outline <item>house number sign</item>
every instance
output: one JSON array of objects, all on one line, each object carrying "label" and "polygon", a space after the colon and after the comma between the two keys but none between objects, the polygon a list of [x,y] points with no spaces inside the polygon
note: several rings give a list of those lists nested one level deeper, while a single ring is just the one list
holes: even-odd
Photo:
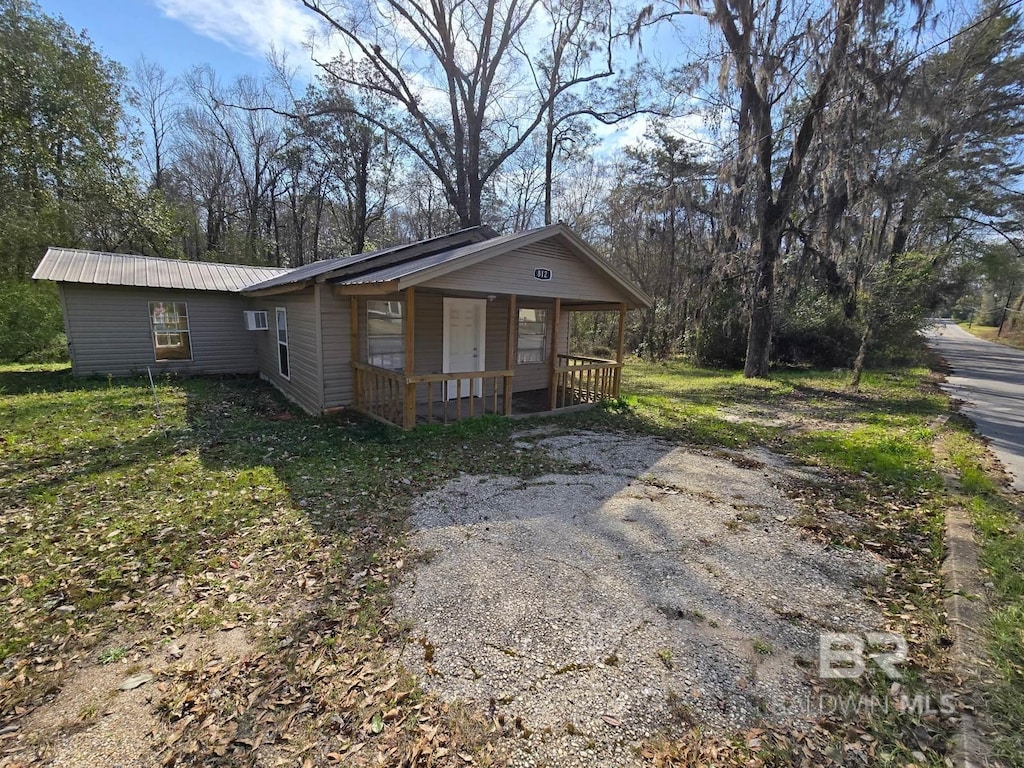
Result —
[{"label": "house number sign", "polygon": [[534,277],[539,280],[551,280],[552,275],[551,270],[544,268],[537,268],[534,272]]}]

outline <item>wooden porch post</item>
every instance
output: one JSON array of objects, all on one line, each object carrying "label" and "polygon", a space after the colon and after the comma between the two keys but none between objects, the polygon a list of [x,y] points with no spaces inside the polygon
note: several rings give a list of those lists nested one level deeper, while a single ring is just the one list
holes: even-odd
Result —
[{"label": "wooden porch post", "polygon": [[[359,361],[359,332],[358,328],[359,314],[359,299],[358,295],[351,295],[350,300],[350,362],[355,363]],[[356,409],[360,409],[362,405],[361,391],[362,385],[360,371],[353,366],[353,404]]]},{"label": "wooden porch post", "polygon": [[615,374],[613,396],[617,399],[620,395],[621,375],[622,367],[624,360],[625,327],[627,307],[626,303],[621,303],[619,309],[619,320],[617,350],[616,360],[618,364]]},{"label": "wooden porch post", "polygon": [[555,298],[554,303],[553,315],[552,336],[551,365],[549,392],[550,398],[550,410],[555,410],[557,406],[558,378],[556,371],[558,367],[558,338],[560,322],[561,306],[561,302],[560,298]]},{"label": "wooden porch post", "polygon": [[404,371],[406,378],[405,388],[403,425],[404,429],[411,429],[415,426],[416,414],[416,384],[408,381],[408,377],[414,376],[415,369],[415,287],[408,287],[405,292],[404,341]]},{"label": "wooden porch post", "polygon": [[[513,371],[517,358],[516,342],[518,321],[517,302],[517,295],[509,295],[506,360],[505,370]],[[512,376],[505,376],[504,381],[504,397],[503,401],[504,413],[506,417],[511,416],[512,410]]]}]

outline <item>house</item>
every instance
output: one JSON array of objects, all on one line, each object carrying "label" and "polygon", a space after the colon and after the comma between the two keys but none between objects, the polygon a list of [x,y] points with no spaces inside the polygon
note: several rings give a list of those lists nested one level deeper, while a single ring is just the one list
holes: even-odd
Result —
[{"label": "house", "polygon": [[[285,269],[196,262],[55,248],[49,249],[32,277],[57,281],[74,375],[127,375],[146,371],[196,374],[259,373],[308,413],[317,414],[348,407],[402,427],[492,412],[510,415],[516,410],[552,410],[618,397],[622,364],[625,315],[630,308],[651,306],[650,298],[598,255],[565,225],[559,224],[500,237],[487,227],[476,227],[406,245]],[[577,311],[610,311],[619,317],[618,350],[615,361],[569,354],[569,313]]]}]

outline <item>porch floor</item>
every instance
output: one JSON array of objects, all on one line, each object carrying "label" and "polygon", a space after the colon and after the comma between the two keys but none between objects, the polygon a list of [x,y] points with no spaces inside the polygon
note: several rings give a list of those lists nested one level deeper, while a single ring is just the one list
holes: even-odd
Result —
[{"label": "porch floor", "polygon": [[[424,402],[417,403],[416,412],[416,424],[439,423],[449,423],[470,417],[471,410],[474,417],[493,413],[493,399],[490,395],[483,397],[464,397],[460,400],[452,399],[446,402],[435,401],[431,404]],[[513,394],[512,403],[512,416],[525,416],[550,412],[549,389],[538,389]],[[559,408],[577,404],[573,403],[563,404],[560,397]],[[503,415],[501,408],[501,400],[499,396],[499,415]]]}]

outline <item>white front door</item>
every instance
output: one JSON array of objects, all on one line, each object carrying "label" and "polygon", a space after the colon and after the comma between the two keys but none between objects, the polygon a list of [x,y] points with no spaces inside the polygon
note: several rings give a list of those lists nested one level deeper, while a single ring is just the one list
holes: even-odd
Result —
[{"label": "white front door", "polygon": [[[485,326],[487,301],[483,299],[469,299],[444,297],[443,361],[443,373],[485,371]],[[455,398],[459,390],[464,398],[470,394],[470,380],[463,379],[458,390],[456,381],[448,382],[446,388],[446,399]],[[474,396],[482,397],[482,379],[474,379],[472,388]]]}]

